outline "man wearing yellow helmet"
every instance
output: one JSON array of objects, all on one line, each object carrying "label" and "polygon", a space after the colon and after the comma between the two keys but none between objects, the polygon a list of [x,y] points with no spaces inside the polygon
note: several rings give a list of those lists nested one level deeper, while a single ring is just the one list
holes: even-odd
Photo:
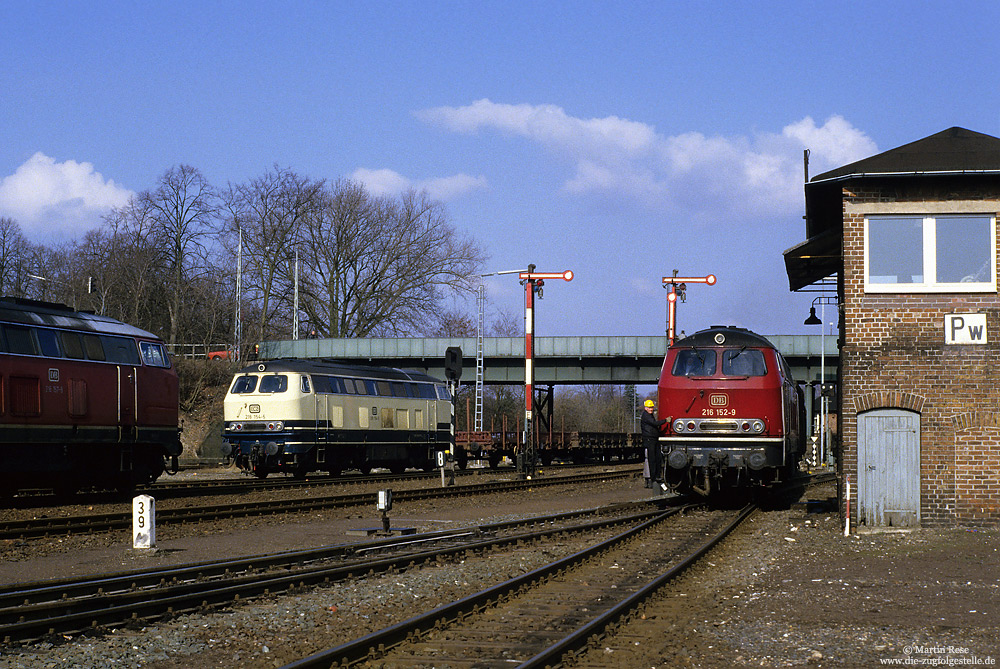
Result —
[{"label": "man wearing yellow helmet", "polygon": [[645,449],[649,476],[646,486],[660,489],[662,486],[662,468],[659,445],[660,427],[666,423],[666,419],[657,420],[654,413],[655,405],[653,399],[647,399],[644,403],[644,410],[640,421],[643,444]]}]

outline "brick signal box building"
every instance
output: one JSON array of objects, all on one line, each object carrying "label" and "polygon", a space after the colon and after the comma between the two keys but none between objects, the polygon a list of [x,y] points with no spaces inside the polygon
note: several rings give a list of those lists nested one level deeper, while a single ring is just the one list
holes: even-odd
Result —
[{"label": "brick signal box building", "polygon": [[806,185],[806,241],[784,253],[791,290],[798,290],[830,276],[836,276],[841,351],[839,396],[841,448],[837,460],[842,483],[850,479],[852,524],[872,526],[1000,525],[1000,298],[997,281],[997,219],[1000,212],[1000,139],[960,128],[951,129],[812,178]]}]

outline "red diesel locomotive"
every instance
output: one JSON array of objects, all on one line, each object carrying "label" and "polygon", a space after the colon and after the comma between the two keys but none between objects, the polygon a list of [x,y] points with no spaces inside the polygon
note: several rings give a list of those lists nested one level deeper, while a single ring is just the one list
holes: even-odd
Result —
[{"label": "red diesel locomotive", "polygon": [[802,390],[792,378],[790,369],[780,353],[766,338],[742,328],[715,326],[679,340],[667,352],[658,386],[658,416],[667,420],[660,438],[664,482],[678,492],[694,491],[705,496],[727,490],[767,484],[793,476],[804,451],[805,414]]},{"label": "red diesel locomotive", "polygon": [[8,297],[0,298],[0,494],[11,494],[19,489],[44,488],[66,492],[85,487],[131,489],[137,484],[152,482],[168,467],[175,472],[181,449],[178,425],[178,380],[162,341],[150,333],[106,317],[75,311],[66,305]]}]

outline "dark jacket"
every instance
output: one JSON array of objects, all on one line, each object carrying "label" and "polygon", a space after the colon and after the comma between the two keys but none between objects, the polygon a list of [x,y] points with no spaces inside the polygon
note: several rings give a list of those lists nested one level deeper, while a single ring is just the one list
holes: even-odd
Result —
[{"label": "dark jacket", "polygon": [[654,415],[647,411],[643,410],[640,422],[641,426],[641,432],[644,439],[650,438],[657,439],[660,435],[660,427],[666,423],[667,419],[657,420]]}]

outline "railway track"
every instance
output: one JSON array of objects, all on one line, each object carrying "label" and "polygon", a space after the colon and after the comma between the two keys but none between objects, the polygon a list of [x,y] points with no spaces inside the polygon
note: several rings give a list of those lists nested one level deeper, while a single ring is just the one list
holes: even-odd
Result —
[{"label": "railway track", "polygon": [[[317,653],[287,665],[283,669],[312,669],[339,666],[420,667],[453,666],[543,668],[564,666],[584,657],[595,646],[605,650],[607,636],[617,634],[615,643],[624,648],[635,641],[628,632],[629,623],[647,609],[655,616],[657,597],[674,578],[699,560],[760,507],[754,502],[738,510],[706,511],[680,516],[665,512],[610,539],[528,573],[348,643]],[[804,486],[829,481],[832,474],[801,477],[774,488],[763,502],[773,503]],[[605,666],[607,658],[596,652],[597,660],[586,666]],[[665,619],[671,618],[668,610],[660,612]]]},{"label": "railway track", "polygon": [[606,540],[526,574],[353,641],[286,665],[286,669],[308,669],[357,665],[407,667],[454,666],[498,667],[557,667],[565,657],[584,647],[588,640],[628,614],[679,573],[701,557],[757,508],[752,504],[738,511],[712,511],[682,515],[670,510],[658,514]]},{"label": "railway track", "polygon": [[[432,480],[440,478],[440,470],[430,472],[416,471],[401,474],[377,473],[364,474],[359,472],[334,476],[316,473],[301,479],[278,475],[269,479],[239,478],[176,482],[161,478],[157,483],[137,487],[136,494],[149,494],[157,499],[170,499],[190,497],[241,494],[264,491],[280,491],[307,488],[313,489],[319,486],[383,483],[412,480]],[[21,492],[13,497],[3,498],[0,502],[5,506],[19,508],[61,504],[71,501],[75,503],[98,503],[122,499],[122,493],[115,491],[82,491],[68,497],[56,495],[52,490],[38,489]],[[488,469],[457,469],[453,470],[456,479],[486,474],[499,475],[510,475],[514,470],[510,468]],[[567,471],[596,465],[554,464],[544,468],[549,471]]]},{"label": "railway track", "polygon": [[[252,503],[244,502],[172,509],[157,508],[156,521],[158,526],[229,519],[241,517],[305,512],[359,506],[374,506],[378,492],[365,492],[331,495],[313,495],[288,499],[263,501]],[[527,480],[497,480],[467,485],[399,490],[392,493],[396,502],[424,500],[514,491],[558,485],[584,484],[592,481],[621,479],[634,477],[639,469],[628,468],[615,471],[544,477]],[[0,521],[0,540],[33,538],[130,529],[132,521],[131,508],[122,512]]]},{"label": "railway track", "polygon": [[477,552],[494,551],[508,546],[540,541],[554,535],[581,534],[596,535],[617,533],[616,526],[641,524],[652,518],[679,512],[679,508],[664,513],[660,503],[638,503],[537,517],[425,534],[190,565],[139,572],[127,572],[77,580],[51,581],[0,588],[0,637],[6,644],[33,641],[57,634],[77,634],[111,625],[140,624],[165,616],[207,609],[258,597],[393,570],[402,571],[419,564]]}]

